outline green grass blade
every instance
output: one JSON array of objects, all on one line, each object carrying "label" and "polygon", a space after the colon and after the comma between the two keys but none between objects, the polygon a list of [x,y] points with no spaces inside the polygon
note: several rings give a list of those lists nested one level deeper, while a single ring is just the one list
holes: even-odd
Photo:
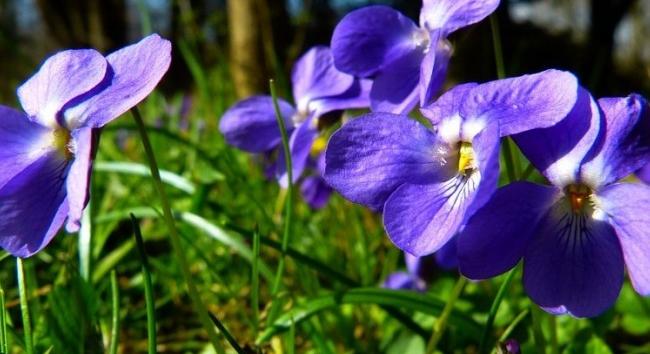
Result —
[{"label": "green grass blade", "polygon": [[440,340],[441,340],[445,330],[450,316],[456,302],[460,296],[468,280],[460,274],[459,277],[449,298],[440,316],[433,326],[434,331],[427,345],[426,353],[433,354],[435,351]]},{"label": "green grass blade", "polygon": [[[436,316],[441,315],[446,302],[428,295],[410,291],[402,291],[378,288],[358,288],[345,291],[331,293],[311,298],[287,311],[276,319],[266,330],[261,333],[256,342],[260,344],[265,342],[275,335],[290,329],[292,323],[298,324],[318,313],[339,306],[349,304],[368,304],[392,306]],[[458,311],[452,311],[449,317],[449,324],[463,329],[464,334],[470,337],[478,337],[481,333],[481,326],[470,317]]]},{"label": "green grass blade", "polygon": [[90,280],[91,270],[91,259],[92,255],[91,251],[92,247],[92,220],[91,216],[92,210],[92,202],[89,202],[84,211],[82,217],[81,227],[79,231],[78,241],[79,265],[81,277],[86,280]]},{"label": "green grass blade", "polygon": [[119,341],[120,314],[119,289],[118,281],[117,276],[114,269],[111,273],[111,297],[112,307],[111,334],[109,348],[109,354],[117,354]]},{"label": "green grass blade", "polygon": [[256,337],[258,335],[259,327],[259,319],[260,315],[259,310],[259,274],[260,242],[260,238],[259,229],[256,225],[253,235],[253,255],[251,279],[251,306],[253,313],[253,331]]},{"label": "green grass blade", "polygon": [[494,321],[501,303],[517,271],[518,267],[515,267],[508,273],[505,279],[501,285],[495,297],[491,306],[481,339],[479,347],[479,354],[487,353],[489,349],[492,346],[489,339],[491,334]]},{"label": "green grass blade", "polygon": [[287,174],[287,195],[285,203],[284,228],[282,237],[281,250],[281,255],[272,288],[271,295],[271,309],[270,309],[267,323],[271,323],[276,317],[280,307],[278,293],[280,289],[285,266],[286,255],[292,227],[292,222],[293,196],[294,192],[293,183],[293,176],[291,154],[289,143],[289,139],[283,117],[282,117],[278,103],[278,99],[274,82],[270,79],[269,84],[277,123],[281,133],[283,152]]},{"label": "green grass blade", "polygon": [[153,288],[150,269],[138,220],[131,213],[131,218],[134,235],[141,262],[141,267],[144,283],[145,303],[146,305],[147,321],[148,353],[152,354],[156,353],[157,338],[156,329],[155,303],[153,293]]},{"label": "green grass blade", "polygon": [[227,329],[223,324],[214,314],[210,312],[209,315],[211,319],[215,325],[224,335],[226,339],[235,351],[239,354],[246,354],[246,353],[237,342],[230,332]]},{"label": "green grass blade", "polygon": [[30,311],[29,303],[26,286],[26,281],[23,262],[22,258],[16,258],[17,273],[19,293],[20,305],[24,334],[25,354],[35,354],[34,347],[33,336],[31,324]]},{"label": "green grass blade", "polygon": [[5,354],[9,354],[9,349],[7,335],[7,320],[6,305],[4,289],[0,288],[0,353]]},{"label": "green grass blade", "polygon": [[[94,166],[94,171],[99,172],[111,172],[127,174],[146,177],[151,177],[151,171],[146,165],[128,162],[97,162]],[[164,170],[160,170],[160,176],[163,182],[188,194],[192,194],[195,192],[196,188],[193,183],[181,176],[169,171]]]},{"label": "green grass blade", "polygon": [[179,263],[187,290],[194,307],[194,309],[215,350],[219,354],[223,354],[225,351],[219,340],[218,335],[215,331],[210,319],[207,314],[207,310],[193,281],[188,262],[182,248],[180,236],[177,229],[169,200],[165,191],[153,149],[149,140],[144,123],[136,106],[132,110],[135,121],[138,126],[143,145],[149,162],[154,185],[161,201],[165,221],[170,234],[170,238],[175,255]]}]

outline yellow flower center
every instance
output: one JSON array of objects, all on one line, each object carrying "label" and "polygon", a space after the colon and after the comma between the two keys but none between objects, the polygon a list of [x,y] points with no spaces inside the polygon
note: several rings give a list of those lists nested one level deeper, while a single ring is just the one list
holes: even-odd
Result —
[{"label": "yellow flower center", "polygon": [[321,152],[325,150],[327,144],[327,140],[323,136],[319,136],[313,143],[310,152],[313,157],[318,156]]},{"label": "yellow flower center", "polygon": [[458,172],[464,176],[470,173],[476,169],[474,151],[471,143],[466,142],[462,142],[460,146],[459,153],[458,168]]},{"label": "yellow flower center", "polygon": [[58,128],[52,132],[53,138],[53,144],[56,150],[64,156],[67,161],[73,158],[73,153],[71,149],[71,137],[70,132],[64,129]]}]

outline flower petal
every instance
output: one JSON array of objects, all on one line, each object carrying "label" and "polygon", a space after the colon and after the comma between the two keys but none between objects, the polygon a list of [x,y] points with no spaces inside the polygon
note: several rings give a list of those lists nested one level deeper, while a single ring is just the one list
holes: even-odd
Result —
[{"label": "flower petal", "polygon": [[80,222],[85,208],[89,200],[89,190],[92,165],[97,136],[92,135],[95,133],[93,128],[82,128],[73,132],[72,138],[75,158],[71,165],[66,182],[69,209],[66,230],[69,232],[77,232],[81,226]]},{"label": "flower petal", "polygon": [[331,47],[335,65],[341,71],[360,77],[367,77],[375,75],[387,65],[415,50],[414,34],[418,31],[417,26],[408,18],[392,8],[385,6],[369,6],[351,12],[344,17],[337,25],[332,36]]},{"label": "flower petal", "polygon": [[448,34],[458,29],[475,23],[480,21],[495,11],[499,4],[499,0],[423,0],[423,6],[420,15],[420,25],[431,30],[436,29],[441,29]]},{"label": "flower petal", "polygon": [[450,240],[441,248],[434,254],[435,259],[439,267],[445,270],[450,271],[458,268],[458,262],[457,243],[458,237],[454,237]]},{"label": "flower petal", "polygon": [[64,223],[68,210],[65,187],[65,178],[70,164],[55,151],[43,155],[18,174],[0,189],[0,242],[0,246],[12,254],[19,257],[29,257],[44,248],[56,234]]},{"label": "flower petal", "polygon": [[370,92],[371,106],[372,110],[378,112],[385,112],[399,114],[406,114],[411,111],[418,101],[420,92],[419,79],[420,81],[420,68],[424,54],[418,51],[412,51],[407,55],[399,58],[386,66],[382,70],[378,75],[374,77],[373,84]]},{"label": "flower petal", "polygon": [[566,199],[561,199],[551,208],[546,216],[541,220],[524,256],[524,271],[523,280],[525,288],[532,300],[547,311],[555,314],[568,313],[576,317],[591,317],[599,315],[613,304],[618,296],[624,280],[624,268],[622,251],[613,229],[608,223],[593,219],[590,215],[573,213]]},{"label": "flower petal", "polygon": [[623,183],[607,186],[597,194],[598,204],[607,214],[612,225],[616,231],[623,253],[628,272],[635,290],[645,296],[650,295],[650,216],[647,211],[650,207],[650,186],[640,184]]},{"label": "flower petal", "polygon": [[445,78],[449,61],[451,57],[452,51],[450,43],[442,37],[442,33],[438,31],[433,31],[430,35],[431,46],[423,58],[420,68],[419,84],[420,96],[420,106],[423,107],[431,103],[435,95],[443,85]]},{"label": "flower petal", "polygon": [[447,91],[432,103],[420,109],[420,112],[435,125],[440,123],[443,119],[452,117],[459,114],[461,105],[464,101],[465,95],[471,90],[479,84],[473,83],[466,83],[464,84],[457,85]]},{"label": "flower petal", "polygon": [[303,198],[312,209],[319,209],[324,207],[327,203],[333,190],[327,185],[322,177],[318,176],[307,176],[302,182],[300,186],[301,194]]},{"label": "flower petal", "polygon": [[41,66],[38,72],[18,88],[18,96],[24,110],[38,123],[47,127],[55,127],[61,125],[57,120],[65,105],[74,99],[96,88],[103,88],[107,83],[103,81],[107,75],[108,67],[107,60],[97,51],[90,49],[68,50],[60,52],[48,58]]},{"label": "flower petal", "polygon": [[[250,152],[259,153],[275,148],[281,141],[281,135],[275,115],[272,98],[269,96],[254,96],[238,102],[224,113],[219,123],[219,129],[228,143],[242,150]],[[284,100],[278,99],[278,105],[288,130],[293,126],[291,119],[296,112],[292,106]]]},{"label": "flower petal", "polygon": [[356,79],[350,87],[343,93],[337,96],[321,98],[312,101],[309,105],[310,109],[313,109],[315,115],[320,118],[324,114],[337,110],[358,109],[370,107],[370,93],[372,85],[372,81],[368,79]]},{"label": "flower petal", "polygon": [[583,180],[594,187],[608,184],[626,177],[645,165],[650,161],[650,109],[646,100],[637,93],[624,98],[600,98],[598,103],[604,113],[605,125],[601,132],[601,138],[600,145],[593,156],[591,156],[582,164],[580,173]]},{"label": "flower petal", "polygon": [[498,164],[498,156],[499,136],[497,127],[491,125],[477,135],[472,143],[478,164],[479,169],[466,176],[459,174],[444,182],[432,184],[403,184],[387,199],[384,209],[384,224],[391,241],[399,248],[416,256],[428,255],[440,249],[456,234],[469,217],[487,201],[496,189],[499,171]]},{"label": "flower petal", "polygon": [[74,129],[82,126],[98,128],[103,126],[112,120],[118,117],[136,105],[152,92],[168,69],[171,62],[171,43],[156,34],[152,34],[135,44],[123,48],[106,57],[113,74],[109,85],[103,90],[65,111],[65,119],[69,128]]},{"label": "flower petal", "polygon": [[[309,154],[316,138],[318,134],[316,123],[316,118],[312,115],[299,125],[291,134],[289,138],[289,148],[291,156],[292,172],[292,182],[295,183],[300,177],[308,162]],[[281,147],[276,164],[276,176],[280,184],[283,188],[287,188],[288,184],[288,177],[284,154],[284,150]]]},{"label": "flower petal", "polygon": [[[376,210],[381,210],[388,196],[403,183],[429,183],[449,178],[448,166],[445,161],[445,156],[439,156],[436,150],[437,144],[434,133],[418,122],[407,117],[385,113],[370,113],[353,120],[343,126],[330,138],[326,152],[326,168],[324,176],[328,184],[348,199],[354,202],[366,205]],[[456,166],[451,166],[453,172]]]},{"label": "flower petal", "polygon": [[307,112],[309,103],[315,99],[331,96],[340,95],[348,90],[355,80],[353,76],[339,71],[334,66],[333,60],[330,49],[325,46],[315,46],[298,59],[292,70],[292,80],[294,99],[298,109]]},{"label": "flower petal", "polygon": [[11,108],[0,105],[0,147],[0,172],[0,188],[39,158],[53,149],[51,145],[52,139],[52,132],[48,129],[30,120],[28,116]]},{"label": "flower petal", "polygon": [[538,222],[558,197],[558,191],[554,188],[548,187],[527,182],[515,182],[497,190],[490,200],[472,216],[463,230],[458,236],[458,254],[461,274],[471,279],[487,279],[505,272],[516,265],[521,258],[533,234]]},{"label": "flower petal", "polygon": [[577,98],[578,86],[576,77],[568,72],[550,69],[539,73],[489,82],[478,86],[468,92],[462,105],[461,114],[464,118],[483,117],[489,120],[498,120],[502,136],[520,133],[527,130],[552,126],[564,119],[574,106]]},{"label": "flower petal", "polygon": [[[434,255],[430,255],[421,257],[417,257],[410,254],[404,251],[404,258],[407,269],[413,278],[423,280],[421,281],[427,282],[431,280],[435,277],[436,271],[436,258]],[[451,245],[451,242],[447,243]],[[445,246],[443,249],[447,247]]]},{"label": "flower petal", "polygon": [[382,285],[383,288],[399,290],[412,290],[425,291],[423,284],[410,274],[405,272],[396,272],[389,275],[386,279]]},{"label": "flower petal", "polygon": [[637,177],[642,181],[647,184],[650,184],[650,163],[646,164],[642,168],[637,171],[636,172]]}]

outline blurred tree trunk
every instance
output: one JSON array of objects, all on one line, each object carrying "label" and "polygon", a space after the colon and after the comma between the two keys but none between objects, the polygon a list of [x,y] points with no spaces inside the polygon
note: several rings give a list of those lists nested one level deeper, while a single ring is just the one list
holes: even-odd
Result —
[{"label": "blurred tree trunk", "polygon": [[242,98],[258,93],[266,91],[268,75],[263,44],[264,38],[262,23],[256,2],[256,0],[228,0],[227,6],[230,46],[229,50],[230,62],[230,69],[237,97]]},{"label": "blurred tree trunk", "polygon": [[123,45],[126,41],[127,33],[126,7],[125,0],[37,0],[36,4],[51,36],[62,46],[81,47],[93,47],[103,51],[116,48]]}]

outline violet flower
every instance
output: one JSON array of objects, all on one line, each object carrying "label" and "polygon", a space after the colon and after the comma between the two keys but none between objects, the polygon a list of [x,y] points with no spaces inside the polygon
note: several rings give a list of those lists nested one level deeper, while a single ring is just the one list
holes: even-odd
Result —
[{"label": "violet flower", "polygon": [[0,106],[0,206],[0,246],[15,256],[28,257],[46,247],[65,222],[68,233],[78,231],[83,210],[88,202],[88,188],[93,158],[99,129],[141,101],[153,90],[168,68],[170,61],[170,42],[156,35],[151,35],[138,43],[119,50],[106,57],[91,49],[61,51],[47,59],[38,72],[18,89],[19,100],[26,114],[4,106]]},{"label": "violet flower", "polygon": [[650,114],[646,101],[636,94],[623,98],[601,98],[597,102],[582,88],[578,103],[567,119],[554,127],[526,132],[515,137],[522,151],[550,182],[551,186],[525,182],[513,183],[498,190],[491,201],[472,218],[458,239],[460,271],[470,279],[485,279],[504,272],[513,267],[523,258],[523,284],[530,298],[548,312],[555,314],[567,313],[577,317],[591,317],[600,314],[615,302],[623,283],[625,265],[637,293],[650,295],[650,186],[639,183],[618,183],[622,179],[645,165],[650,157]]},{"label": "violet flower", "polygon": [[335,65],[339,70],[361,77],[374,79],[370,95],[372,111],[406,113],[412,109],[419,99],[421,108],[429,104],[443,83],[452,50],[447,38],[454,31],[482,20],[497,8],[500,0],[423,0],[418,27],[412,20],[390,7],[378,5],[365,7],[354,11],[345,16],[335,28],[331,43]]},{"label": "violet flower", "polygon": [[428,285],[434,278],[436,269],[440,268],[444,270],[452,270],[457,268],[456,246],[456,242],[451,241],[435,253],[427,256],[417,257],[405,252],[404,255],[407,271],[405,272],[394,272],[387,277],[382,286],[386,288],[393,289],[413,290],[422,292],[426,290]]},{"label": "violet flower", "polygon": [[[297,182],[304,170],[318,161],[318,157],[313,147],[320,133],[318,127],[321,117],[327,113],[347,109],[368,107],[369,103],[368,93],[370,85],[370,81],[356,79],[352,76],[338,71],[334,66],[329,47],[317,46],[311,49],[296,62],[292,72],[293,95],[296,103],[296,108],[284,100],[278,98],[278,105],[288,131],[293,171],[293,182]],[[275,163],[275,174],[281,185],[286,188],[288,180],[281,142],[281,135],[276,121],[272,98],[268,96],[254,96],[238,102],[223,114],[219,127],[228,143],[242,150],[253,153],[277,153]],[[303,194],[322,196],[320,188],[324,187],[323,182],[309,178],[303,188]],[[319,197],[314,205],[323,204]],[[316,188],[307,192],[305,188]]]},{"label": "violet flower", "polygon": [[576,78],[570,73],[554,70],[549,70],[541,73],[479,84],[467,84],[458,86],[443,94],[434,104],[421,111],[435,127],[432,129],[406,116],[386,113],[371,113],[347,123],[331,137],[326,153],[326,181],[349,200],[383,212],[383,222],[389,237],[397,247],[415,256],[431,254],[446,244],[473,213],[485,203],[496,189],[499,173],[499,138],[531,129],[552,126],[566,116],[575,103],[578,88]]}]

